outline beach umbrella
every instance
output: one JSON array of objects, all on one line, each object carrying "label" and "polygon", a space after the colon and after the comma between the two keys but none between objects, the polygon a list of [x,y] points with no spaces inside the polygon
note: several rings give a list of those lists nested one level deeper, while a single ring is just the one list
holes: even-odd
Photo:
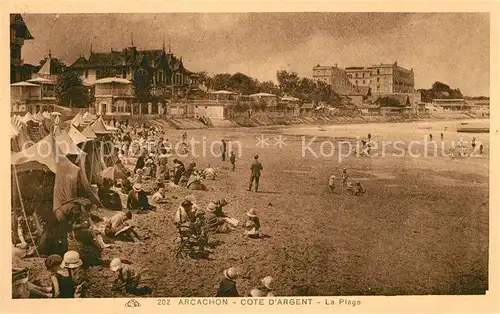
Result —
[{"label": "beach umbrella", "polygon": [[106,168],[100,172],[99,173],[102,179],[109,179],[114,181],[118,179],[127,179],[128,177],[125,173],[120,170],[115,168],[116,167],[110,167]]}]

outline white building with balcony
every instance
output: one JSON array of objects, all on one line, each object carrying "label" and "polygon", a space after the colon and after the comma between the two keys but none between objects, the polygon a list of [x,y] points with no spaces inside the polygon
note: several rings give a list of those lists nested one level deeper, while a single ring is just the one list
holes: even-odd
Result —
[{"label": "white building with balcony", "polygon": [[128,116],[132,115],[132,104],[134,99],[134,95],[132,83],[129,80],[121,78],[110,77],[96,80],[94,84],[95,88],[95,107],[97,115],[108,116]]}]

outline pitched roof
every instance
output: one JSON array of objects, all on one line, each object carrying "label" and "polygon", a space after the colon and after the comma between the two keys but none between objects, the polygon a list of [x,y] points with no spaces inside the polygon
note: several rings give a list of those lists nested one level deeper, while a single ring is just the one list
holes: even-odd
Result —
[{"label": "pitched roof", "polygon": [[120,66],[159,68],[165,68],[174,71],[183,71],[188,74],[193,73],[185,69],[181,58],[177,58],[172,53],[167,53],[163,50],[134,50],[130,48],[126,48],[121,51],[101,52],[92,52],[87,60],[85,57],[80,57],[69,67],[76,68],[94,68]]},{"label": "pitched roof", "polygon": [[31,39],[35,39],[34,38],[29,31],[29,30],[22,17],[21,14],[10,14],[10,25],[16,27],[14,26],[21,27],[24,31],[24,33],[22,37],[27,40]]},{"label": "pitched roof", "polygon": [[89,124],[81,133],[83,135],[89,140],[92,140],[96,138],[97,137],[92,128]]},{"label": "pitched roof", "polygon": [[91,124],[91,127],[94,133],[97,134],[108,134],[113,132],[109,130],[108,130],[101,116],[95,122]]}]

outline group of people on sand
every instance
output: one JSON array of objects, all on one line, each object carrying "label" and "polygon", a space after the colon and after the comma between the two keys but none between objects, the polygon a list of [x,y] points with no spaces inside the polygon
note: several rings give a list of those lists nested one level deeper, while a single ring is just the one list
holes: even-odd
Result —
[{"label": "group of people on sand", "polygon": [[227,268],[223,272],[223,277],[219,283],[219,287],[216,294],[216,297],[272,297],[276,296],[274,292],[274,281],[273,277],[269,276],[262,278],[258,284],[246,294],[241,295],[238,291],[236,283],[241,274],[238,268],[234,267]]},{"label": "group of people on sand", "polygon": [[[342,186],[344,189],[346,191],[351,195],[359,196],[365,193],[366,191],[362,184],[358,180],[354,185],[349,179],[349,175],[346,168],[343,168],[341,174],[341,182]],[[333,173],[332,175],[330,175],[328,184],[330,192],[334,194],[336,186],[335,183],[336,177]]]},{"label": "group of people on sand", "polygon": [[[201,180],[217,180],[219,176],[214,168],[209,163],[204,169],[198,169],[195,160],[186,165],[181,160],[174,158],[169,165],[172,146],[161,130],[143,127],[139,132],[136,127],[123,123],[117,123],[119,136],[113,135],[119,144],[120,149],[111,170],[102,171],[97,187],[97,194],[102,205],[110,211],[111,215],[103,215],[89,199],[80,197],[68,201],[53,211],[53,218],[46,221],[38,252],[46,257],[45,266],[51,274],[52,287],[40,287],[25,280],[15,281],[16,285],[22,283],[23,287],[12,291],[18,297],[27,291],[29,296],[37,297],[72,298],[85,297],[88,286],[87,271],[90,267],[99,266],[108,267],[118,275],[113,283],[113,290],[140,295],[152,293],[152,288],[144,285],[141,278],[142,271],[126,260],[117,257],[111,260],[104,260],[102,252],[118,241],[141,243],[149,237],[140,233],[141,228],[132,221],[135,213],[144,213],[157,210],[161,204],[170,205],[178,196],[167,197],[167,191],[173,189],[181,195],[183,188],[190,190],[208,190]],[[262,237],[260,220],[256,210],[250,207],[243,222],[226,214],[222,209],[230,203],[224,198],[212,200],[201,210],[193,196],[189,195],[183,199],[173,214],[174,225],[178,227],[184,226],[192,230],[203,228],[208,234],[229,233],[242,228],[242,233],[249,238],[258,238]],[[258,192],[260,175],[263,168],[256,154],[250,166],[250,180],[248,190]],[[140,150],[134,165],[131,156],[137,138],[142,138]],[[230,152],[229,159],[234,172],[236,158],[234,152]],[[159,138],[152,150],[146,147],[151,140],[151,137]],[[235,279],[232,270],[227,273],[227,280]],[[225,162],[226,148],[224,140],[222,156]],[[23,275],[26,269],[14,269]],[[182,141],[186,141],[187,136],[185,132],[182,136]],[[17,254],[25,258],[26,253]],[[12,278],[17,278],[22,275],[16,275]]]},{"label": "group of people on sand", "polygon": [[258,238],[262,236],[260,222],[256,210],[252,208],[246,212],[247,219],[242,225],[238,219],[229,216],[223,211],[223,207],[228,205],[228,201],[224,198],[214,201],[210,201],[204,209],[197,205],[196,201],[192,195],[188,195],[181,203],[174,214],[174,223],[177,228],[188,228],[193,230],[193,233],[198,233],[197,229],[203,228],[205,232],[213,234],[218,233],[229,233],[235,230],[239,227],[243,227],[245,235],[251,238]]}]

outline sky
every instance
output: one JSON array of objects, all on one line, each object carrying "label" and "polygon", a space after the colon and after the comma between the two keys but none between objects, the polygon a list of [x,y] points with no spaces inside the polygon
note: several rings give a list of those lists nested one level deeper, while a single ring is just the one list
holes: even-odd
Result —
[{"label": "sky", "polygon": [[415,88],[428,88],[436,81],[444,82],[470,96],[489,95],[490,61],[490,30],[488,13],[161,13],[157,14],[23,14],[23,18],[35,39],[26,42],[22,52],[25,63],[37,64],[51,50],[52,56],[71,64],[81,55],[89,57],[91,43],[94,52],[104,52],[123,49],[131,44],[131,36],[137,49],[161,49],[163,42],[171,46],[173,54],[183,57],[185,67],[193,72],[206,71],[211,74],[241,72],[261,80],[276,80],[276,72],[283,69],[297,72],[300,76],[312,77],[312,68],[317,65],[337,65],[343,68],[351,66],[368,66],[373,64],[397,62],[401,66],[415,71]]}]

